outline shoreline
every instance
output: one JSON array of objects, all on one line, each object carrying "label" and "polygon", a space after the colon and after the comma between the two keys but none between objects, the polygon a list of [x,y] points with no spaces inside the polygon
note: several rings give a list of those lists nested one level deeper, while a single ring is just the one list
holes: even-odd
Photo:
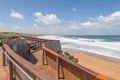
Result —
[{"label": "shoreline", "polygon": [[103,75],[113,78],[115,80],[119,80],[120,78],[120,74],[119,76],[120,72],[120,59],[111,58],[111,57],[104,56],[89,52],[80,50],[76,50],[68,48],[64,48],[61,50],[69,52],[70,54],[79,59],[78,65],[79,64],[87,68]]},{"label": "shoreline", "polygon": [[63,51],[66,51],[74,55],[75,54],[82,54],[90,56],[96,58],[106,61],[110,62],[114,64],[120,65],[120,59],[111,57],[98,54],[86,51],[74,49],[68,48],[62,48]]}]

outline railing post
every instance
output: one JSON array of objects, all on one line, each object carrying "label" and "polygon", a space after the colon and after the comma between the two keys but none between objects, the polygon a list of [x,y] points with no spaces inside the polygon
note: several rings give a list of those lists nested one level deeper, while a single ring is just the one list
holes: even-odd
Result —
[{"label": "railing post", "polygon": [[1,46],[3,46],[3,39],[2,38],[4,37],[1,37]]},{"label": "railing post", "polygon": [[42,50],[42,65],[44,65],[44,50]]},{"label": "railing post", "polygon": [[13,80],[13,65],[11,61],[9,61],[9,70],[10,80]]},{"label": "railing post", "polygon": [[59,80],[59,57],[57,57],[56,60],[57,64],[56,69],[57,76],[56,74],[56,79]]},{"label": "railing post", "polygon": [[5,66],[5,56],[2,52],[2,65]]},{"label": "railing post", "polygon": [[0,35],[0,46],[2,46],[2,37]]}]

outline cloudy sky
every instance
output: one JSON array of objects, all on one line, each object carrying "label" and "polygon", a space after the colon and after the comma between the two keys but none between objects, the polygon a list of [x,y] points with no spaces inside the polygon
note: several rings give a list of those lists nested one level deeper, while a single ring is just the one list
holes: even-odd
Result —
[{"label": "cloudy sky", "polygon": [[74,35],[116,35],[120,35],[120,0],[1,0],[0,3],[0,32],[8,31],[13,32],[27,33],[46,34],[51,34]]}]

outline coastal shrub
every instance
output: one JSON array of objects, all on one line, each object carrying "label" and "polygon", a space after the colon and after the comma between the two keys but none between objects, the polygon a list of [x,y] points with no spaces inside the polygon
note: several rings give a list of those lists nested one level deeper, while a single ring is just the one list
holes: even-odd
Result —
[{"label": "coastal shrub", "polygon": [[70,56],[70,53],[66,52],[64,52],[65,57],[66,56]]},{"label": "coastal shrub", "polygon": [[71,55],[70,54],[69,59],[74,59],[74,57],[75,56]]},{"label": "coastal shrub", "polygon": [[79,62],[78,58],[75,58],[71,60],[74,61],[76,63],[77,63]]},{"label": "coastal shrub", "polygon": [[61,55],[71,60],[76,63],[78,63],[79,62],[78,58],[76,58],[68,52],[63,52]]}]

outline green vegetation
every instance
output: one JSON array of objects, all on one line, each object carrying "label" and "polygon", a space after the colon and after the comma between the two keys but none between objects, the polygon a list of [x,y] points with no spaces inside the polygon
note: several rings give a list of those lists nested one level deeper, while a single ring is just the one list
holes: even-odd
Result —
[{"label": "green vegetation", "polygon": [[0,32],[0,38],[2,37],[6,37],[15,36],[21,35],[19,33],[9,32]]},{"label": "green vegetation", "polygon": [[7,42],[8,41],[8,37],[21,35],[19,33],[9,32],[0,32],[0,46],[1,46]]},{"label": "green vegetation", "polygon": [[67,52],[61,52],[61,55],[71,60],[76,63],[80,62],[79,61],[77,57],[76,59],[74,56]]}]

